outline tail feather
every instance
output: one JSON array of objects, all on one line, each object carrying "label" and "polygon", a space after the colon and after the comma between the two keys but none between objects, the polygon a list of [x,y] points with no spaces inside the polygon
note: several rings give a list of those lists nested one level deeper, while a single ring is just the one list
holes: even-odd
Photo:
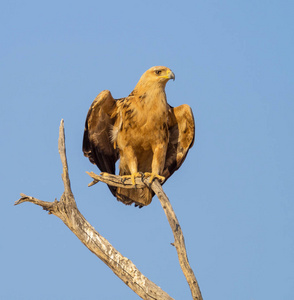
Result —
[{"label": "tail feather", "polygon": [[[130,204],[135,203],[135,206],[137,206],[141,207],[146,206],[150,204],[154,195],[154,193],[151,189],[146,186],[147,187],[141,188],[128,189],[124,188],[117,188],[116,193],[117,200],[122,202],[127,205],[132,205]],[[119,174],[121,176],[130,174],[129,170],[126,168],[121,168]]]},{"label": "tail feather", "polygon": [[147,187],[143,187],[145,188],[130,189],[122,188],[117,188],[116,194],[117,200],[122,202],[127,205],[132,205],[130,204],[134,203],[140,207],[145,206],[150,204],[152,200],[153,194],[152,190]]}]

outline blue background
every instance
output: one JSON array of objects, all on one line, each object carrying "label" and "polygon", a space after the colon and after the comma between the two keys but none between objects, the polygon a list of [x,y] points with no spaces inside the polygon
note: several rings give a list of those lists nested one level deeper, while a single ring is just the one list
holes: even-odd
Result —
[{"label": "blue background", "polygon": [[65,120],[66,142],[71,183],[78,207],[88,221],[124,255],[131,259],[143,274],[176,299],[191,299],[189,288],[180,269],[175,248],[170,245],[173,240],[172,232],[156,196],[151,205],[140,210],[117,202],[103,183],[88,189],[87,185],[91,180],[84,171],[99,171],[82,154],[81,148],[85,117],[92,101],[101,90],[109,89],[115,98],[127,96],[132,90],[143,72],[155,64],[170,67],[176,75],[176,81],[167,83],[166,91],[169,103],[174,106],[186,103],[192,107],[196,122],[196,140],[184,164],[164,186],[176,213],[184,233],[189,260],[198,280],[204,299],[249,299],[294,299],[293,277],[294,259],[294,207],[293,202],[294,164],[293,71],[294,35],[294,1],[152,1],[52,1],[8,1],[0,3],[1,41],[0,53],[1,175],[1,212],[0,227],[1,299],[139,299],[136,295],[79,241],[59,219],[31,204],[13,205],[21,192],[49,202],[59,198],[63,191],[61,176],[62,168],[57,148],[58,130],[61,118]]}]

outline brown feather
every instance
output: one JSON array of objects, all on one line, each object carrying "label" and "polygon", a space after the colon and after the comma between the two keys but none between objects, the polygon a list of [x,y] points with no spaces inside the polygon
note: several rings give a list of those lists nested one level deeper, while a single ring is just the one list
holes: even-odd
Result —
[{"label": "brown feather", "polygon": [[194,144],[195,132],[195,128],[194,117],[191,108],[186,104],[176,107],[170,107],[169,114],[169,143],[167,151],[166,160],[163,175],[167,180],[183,163],[189,150]]},{"label": "brown feather", "polygon": [[[115,107],[115,101],[112,97],[110,91],[103,91],[94,100],[88,112],[85,124],[83,143],[83,151],[85,156],[89,158],[90,162],[97,165],[100,171],[115,174],[115,162],[119,159],[118,151],[114,149],[113,144],[110,139],[110,132],[114,122],[109,115]],[[108,187],[115,196],[116,194],[116,188],[111,186]]]}]

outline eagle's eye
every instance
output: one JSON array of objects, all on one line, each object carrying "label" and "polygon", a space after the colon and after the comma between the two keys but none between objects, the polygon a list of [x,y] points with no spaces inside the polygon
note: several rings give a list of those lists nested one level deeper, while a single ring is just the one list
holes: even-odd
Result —
[{"label": "eagle's eye", "polygon": [[158,75],[160,75],[161,74],[161,70],[157,70],[154,72]]}]

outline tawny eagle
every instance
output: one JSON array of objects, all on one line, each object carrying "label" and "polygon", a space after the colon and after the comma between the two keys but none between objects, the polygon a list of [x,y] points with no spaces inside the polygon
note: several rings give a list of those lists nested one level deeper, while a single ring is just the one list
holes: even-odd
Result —
[{"label": "tawny eagle", "polygon": [[[168,80],[175,79],[175,75],[168,67],[157,66],[149,69],[143,74],[134,89],[128,97],[118,99],[114,99],[108,90],[102,91],[94,100],[87,114],[84,131],[83,148],[84,155],[103,172],[115,174],[115,163],[120,158],[119,175],[131,178],[134,185],[135,177],[143,175],[150,176],[150,183],[156,177],[163,183],[181,166],[194,142],[195,125],[191,108],[185,104],[175,107],[170,106],[166,99],[165,87]],[[117,188],[109,186],[110,191],[120,201],[126,204],[134,204],[141,207],[150,204],[154,194],[149,187],[133,189]]]}]

